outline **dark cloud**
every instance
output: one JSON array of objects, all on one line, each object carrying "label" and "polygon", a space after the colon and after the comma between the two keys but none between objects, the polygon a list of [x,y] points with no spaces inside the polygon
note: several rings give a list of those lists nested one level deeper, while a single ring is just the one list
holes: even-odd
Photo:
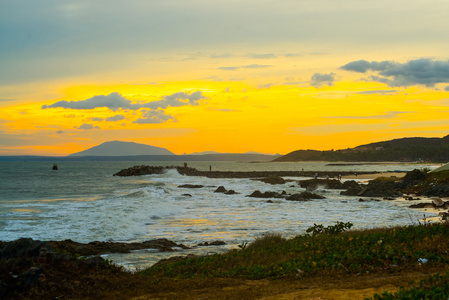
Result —
[{"label": "dark cloud", "polygon": [[133,122],[133,123],[146,124],[154,124],[163,123],[169,120],[177,121],[176,120],[176,119],[170,115],[166,115],[164,111],[162,110],[148,110],[150,111],[145,111],[143,114],[143,118],[140,118]]},{"label": "dark cloud", "polygon": [[106,121],[112,122],[121,121],[119,120],[124,120],[125,118],[125,116],[123,115],[116,115],[108,118],[106,118]]},{"label": "dark cloud", "polygon": [[92,121],[101,121],[105,120],[102,118],[95,117],[90,119]]},{"label": "dark cloud", "polygon": [[399,63],[387,61],[377,62],[369,62],[365,60],[361,60],[348,63],[340,68],[345,70],[363,73],[370,71],[377,73],[377,75],[373,75],[369,78],[374,81],[381,82],[393,87],[408,86],[420,84],[425,86],[432,87],[436,84],[441,83],[449,83],[449,60],[445,61],[436,61],[424,58],[422,59],[412,60],[405,63]]},{"label": "dark cloud", "polygon": [[445,89],[445,91],[449,91],[449,86],[446,86]]},{"label": "dark cloud", "polygon": [[333,86],[335,79],[335,73],[323,74],[319,73],[315,73],[312,77],[311,79],[312,81],[311,85],[317,88],[321,87],[322,85],[326,84],[329,86]]},{"label": "dark cloud", "polygon": [[164,109],[170,106],[197,105],[199,100],[207,98],[202,95],[202,91],[196,91],[189,95],[188,93],[180,92],[170,95],[164,96],[162,100],[144,103],[142,104],[132,103],[132,101],[127,99],[118,93],[116,92],[106,95],[99,95],[85,100],[75,101],[70,101],[70,102],[63,100],[50,105],[43,105],[41,109],[54,108],[61,107],[59,108],[78,109],[93,109],[101,107],[105,107],[115,111],[119,109],[126,109],[137,110],[143,108],[150,108],[155,109],[160,108]]},{"label": "dark cloud", "polygon": [[94,109],[100,107],[105,107],[110,109],[114,111],[120,108],[129,109],[137,109],[141,106],[137,104],[132,104],[132,102],[119,94],[120,93],[115,92],[108,95],[99,95],[85,100],[75,101],[70,101],[70,102],[63,100],[50,105],[43,105],[42,109],[50,108],[54,108],[61,107],[59,108],[82,109]]},{"label": "dark cloud", "polygon": [[97,126],[93,126],[92,124],[83,123],[85,124],[82,124],[82,125],[77,128],[79,129],[86,130],[97,129],[101,129]]}]

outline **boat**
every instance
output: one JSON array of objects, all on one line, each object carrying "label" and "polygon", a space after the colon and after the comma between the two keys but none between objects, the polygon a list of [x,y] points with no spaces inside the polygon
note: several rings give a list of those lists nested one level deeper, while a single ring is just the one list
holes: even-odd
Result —
[{"label": "boat", "polygon": [[52,170],[58,170],[58,168],[57,164],[54,164],[52,168]]}]

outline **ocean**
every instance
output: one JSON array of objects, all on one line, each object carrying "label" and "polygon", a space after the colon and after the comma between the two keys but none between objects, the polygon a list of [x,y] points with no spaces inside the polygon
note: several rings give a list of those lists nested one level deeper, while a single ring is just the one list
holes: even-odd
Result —
[{"label": "ocean", "polygon": [[[139,269],[150,266],[161,259],[176,255],[217,253],[237,247],[267,233],[280,233],[287,238],[304,233],[306,229],[315,224],[332,225],[337,221],[354,223],[354,228],[366,228],[413,224],[423,217],[424,212],[408,208],[412,202],[403,200],[358,202],[359,198],[339,195],[340,190],[320,190],[327,199],[304,202],[289,201],[282,199],[271,199],[273,203],[268,203],[267,199],[247,198],[254,190],[298,193],[304,190],[294,181],[281,185],[272,185],[249,179],[217,179],[183,176],[172,170],[160,175],[151,175],[135,177],[123,177],[113,176],[117,171],[136,165],[183,165],[183,162],[106,162],[102,161],[58,162],[59,170],[52,170],[53,162],[0,162],[0,241],[10,241],[24,237],[42,240],[72,240],[85,243],[94,241],[136,242],[158,238],[164,238],[192,247],[192,250],[160,253],[150,249],[138,251],[128,254],[112,254],[103,256],[130,270]],[[336,165],[323,162],[271,163],[225,162],[188,162],[188,166],[203,171],[209,170],[209,165],[215,171],[318,171],[349,171],[358,172],[365,171],[391,172],[436,167],[424,164],[374,164]],[[235,190],[238,194],[228,195],[213,193],[218,186]],[[224,241],[226,246],[196,247],[198,243]],[[184,184],[205,185],[198,189],[179,188]],[[433,213],[425,213],[425,217],[432,217]],[[294,180],[311,178],[284,178]]]}]

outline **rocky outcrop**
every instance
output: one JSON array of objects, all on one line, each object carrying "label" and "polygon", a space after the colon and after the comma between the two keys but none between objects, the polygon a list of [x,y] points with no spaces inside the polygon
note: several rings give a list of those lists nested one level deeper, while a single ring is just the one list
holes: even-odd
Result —
[{"label": "rocky outcrop", "polygon": [[343,183],[341,181],[332,179],[311,179],[309,180],[304,180],[299,182],[299,183],[302,188],[306,188],[308,190],[314,190],[320,187],[321,187],[325,189],[344,189]]},{"label": "rocky outcrop", "polygon": [[220,186],[213,192],[216,193],[223,193],[227,192],[227,190],[224,186]]},{"label": "rocky outcrop", "polygon": [[370,197],[377,197],[390,198],[401,197],[402,193],[396,190],[395,189],[395,182],[389,181],[377,181],[373,180],[357,194],[357,196]]},{"label": "rocky outcrop", "polygon": [[258,180],[262,181],[262,182],[274,185],[279,184],[285,184],[286,182],[282,177],[278,176],[270,176],[265,178],[259,179]]},{"label": "rocky outcrop", "polygon": [[206,242],[198,244],[198,246],[218,246],[225,245],[227,244],[223,241],[220,241],[216,240],[218,241]]},{"label": "rocky outcrop", "polygon": [[106,242],[96,241],[86,244],[75,242],[71,240],[48,242],[51,246],[67,252],[84,256],[98,255],[110,253],[129,253],[133,250],[152,249],[156,249],[160,251],[165,251],[170,252],[176,250],[174,248],[190,249],[188,247],[163,238],[161,239],[150,240],[139,243]]},{"label": "rocky outcrop", "polygon": [[438,185],[430,187],[430,188],[422,192],[422,196],[423,195],[430,197],[449,197],[449,184],[447,183],[439,183]]},{"label": "rocky outcrop", "polygon": [[145,165],[137,166],[138,165],[125,169],[122,169],[122,170],[114,174],[113,176],[139,176],[144,175],[161,174],[167,169],[161,166],[149,166]]},{"label": "rocky outcrop", "polygon": [[203,185],[199,185],[189,184],[185,184],[183,185],[179,185],[178,188],[186,188],[195,189],[202,188],[205,186]]},{"label": "rocky outcrop", "polygon": [[406,174],[402,180],[396,184],[395,188],[400,189],[407,189],[417,184],[426,178],[426,173],[420,170],[416,169],[414,170],[406,173]]},{"label": "rocky outcrop", "polygon": [[285,195],[287,194],[281,194],[277,192],[269,191],[267,191],[263,193],[258,190],[256,190],[251,194],[246,197],[261,198],[285,198]]},{"label": "rocky outcrop", "polygon": [[353,180],[349,180],[351,181],[346,181],[343,183],[343,187],[347,190],[345,191],[340,192],[340,195],[354,196],[358,196],[361,191],[363,190],[363,186],[359,184],[355,181]]}]

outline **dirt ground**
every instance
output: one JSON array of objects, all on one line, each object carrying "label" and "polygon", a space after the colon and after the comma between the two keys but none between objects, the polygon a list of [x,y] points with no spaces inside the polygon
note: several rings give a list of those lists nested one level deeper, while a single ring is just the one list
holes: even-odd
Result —
[{"label": "dirt ground", "polygon": [[165,292],[154,294],[148,294],[133,298],[135,300],[158,299],[258,299],[269,300],[310,299],[342,300],[351,299],[363,299],[371,297],[376,293],[381,294],[386,291],[393,292],[397,291],[400,286],[407,286],[409,282],[413,281],[417,283],[421,280],[428,277],[436,271],[427,270],[417,270],[417,272],[407,272],[403,274],[367,275],[360,275],[339,277],[298,279],[258,280],[216,279],[207,279],[201,282],[195,280],[189,283],[190,287],[186,289],[186,285],[180,282],[174,283],[170,292]]}]

